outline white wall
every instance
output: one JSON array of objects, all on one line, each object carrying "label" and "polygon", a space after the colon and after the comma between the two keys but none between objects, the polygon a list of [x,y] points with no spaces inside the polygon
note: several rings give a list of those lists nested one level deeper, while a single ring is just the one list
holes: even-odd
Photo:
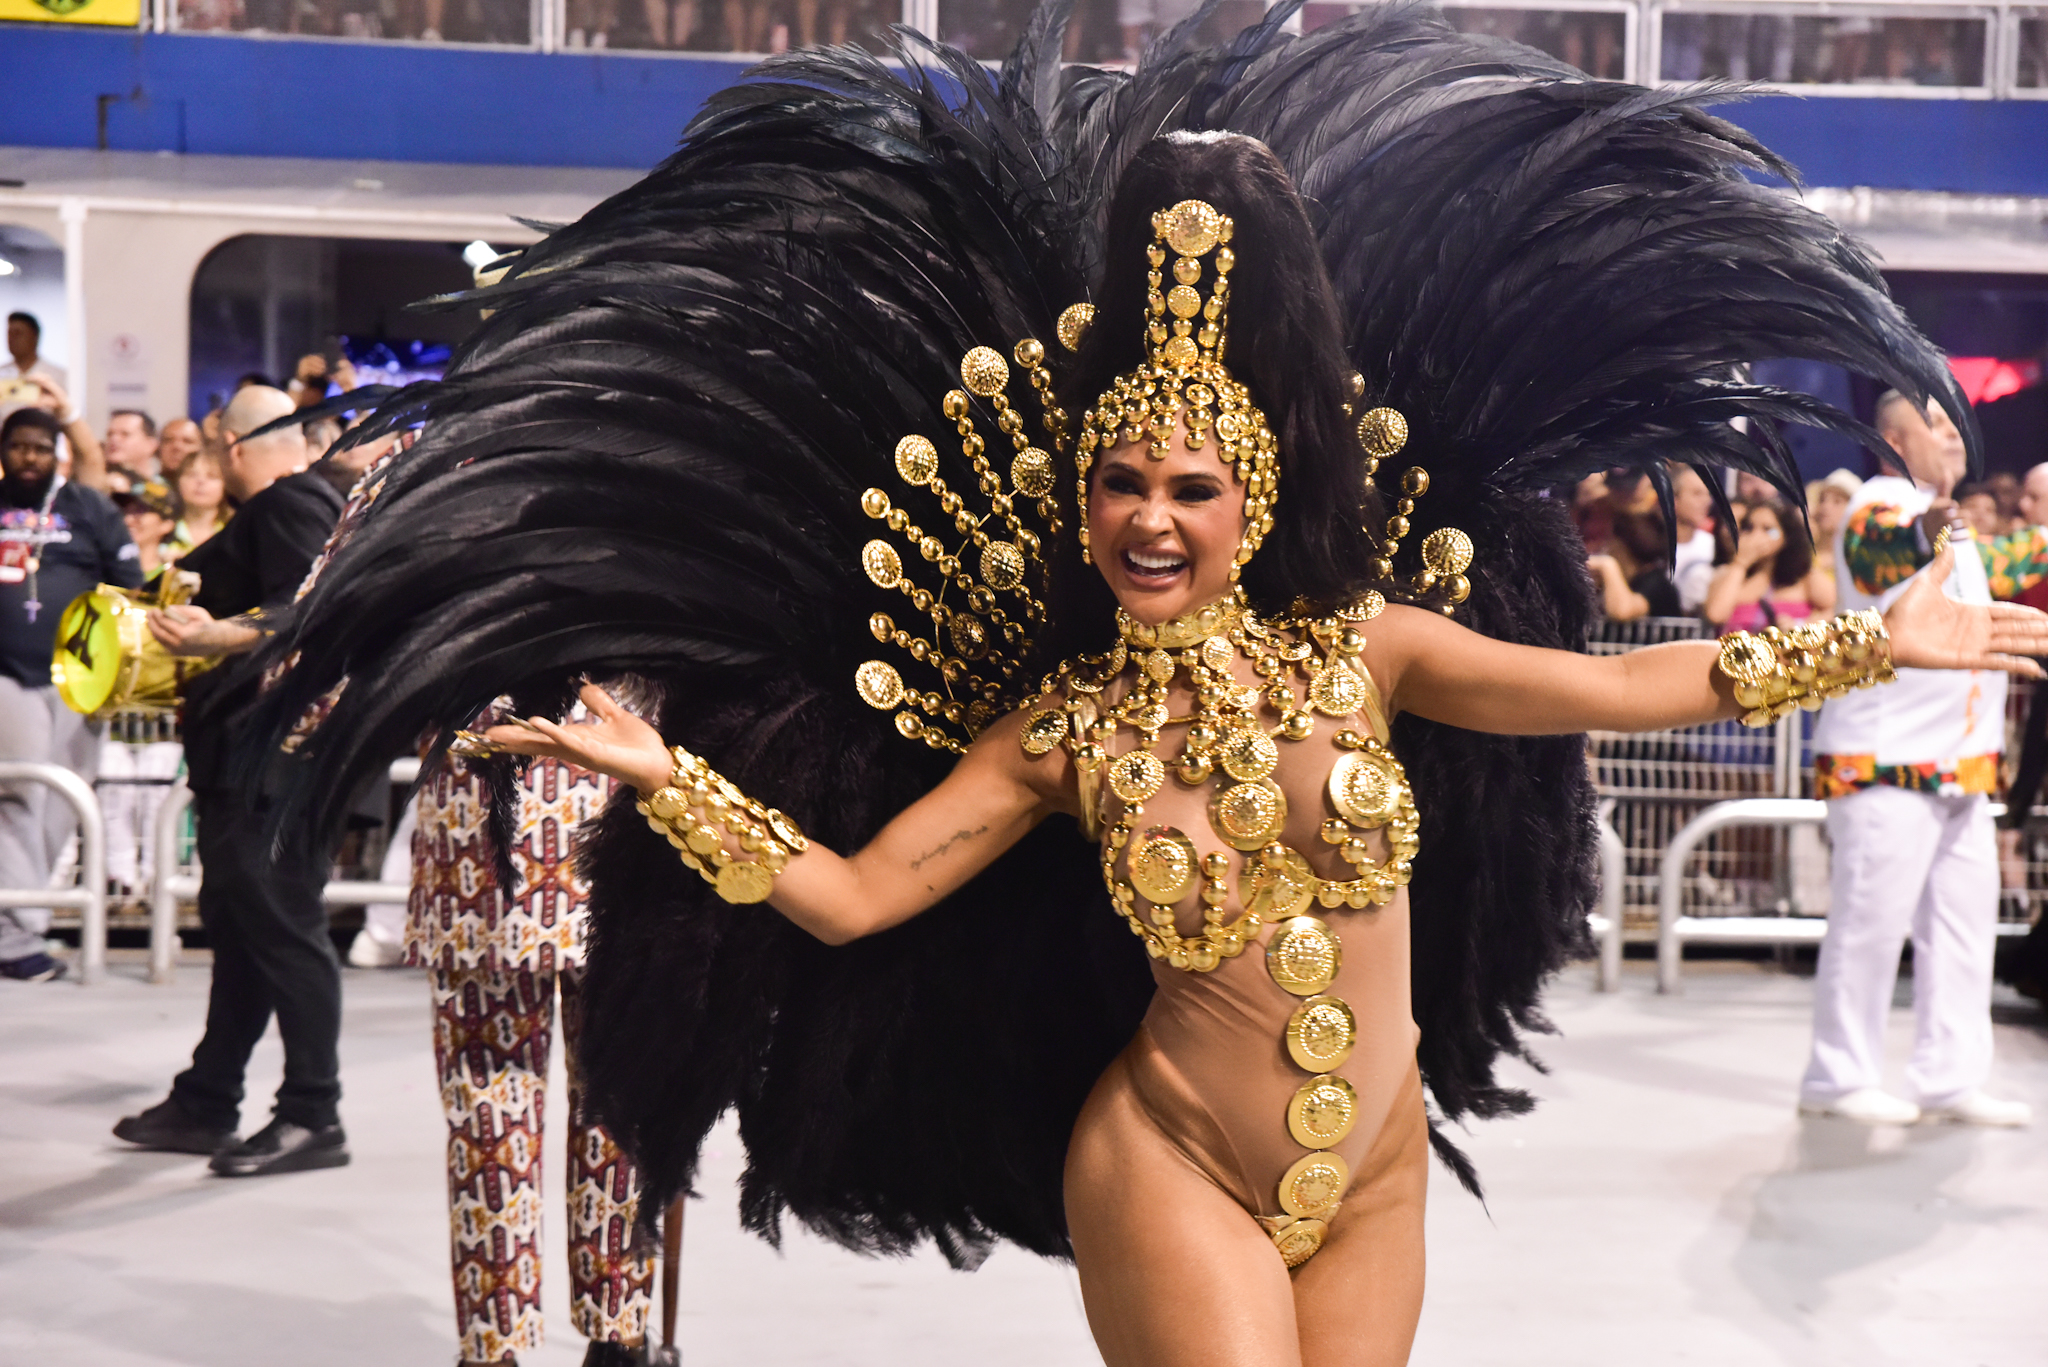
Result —
[{"label": "white wall", "polygon": [[23,310],[36,316],[42,328],[40,355],[67,370],[71,365],[68,319],[64,291],[62,245],[35,229],[0,222],[0,256],[16,266],[15,274],[0,276],[0,315]]}]

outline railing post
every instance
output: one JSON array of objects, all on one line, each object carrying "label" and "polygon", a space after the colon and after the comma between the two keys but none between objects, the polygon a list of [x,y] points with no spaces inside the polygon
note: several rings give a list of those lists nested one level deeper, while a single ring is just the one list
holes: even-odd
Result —
[{"label": "railing post", "polygon": [[163,984],[172,981],[180,945],[177,934],[177,915],[179,882],[179,836],[181,823],[192,802],[192,792],[182,780],[169,790],[157,811],[151,834],[154,870],[150,899],[149,982]]},{"label": "railing post", "polygon": [[1626,851],[1618,835],[1603,814],[1598,826],[1598,843],[1602,882],[1601,907],[1607,924],[1602,931],[1599,956],[1598,987],[1601,992],[1614,992],[1619,988],[1623,946],[1623,928],[1626,870]]},{"label": "railing post", "polygon": [[[79,827],[79,886],[74,889],[51,889],[52,905],[78,906],[81,914],[80,983],[87,986],[101,981],[105,975],[107,930],[105,832],[99,801],[90,784],[69,769],[54,763],[27,761],[0,761],[0,782],[38,782],[50,788],[73,808]],[[42,905],[40,901],[11,904]]]}]

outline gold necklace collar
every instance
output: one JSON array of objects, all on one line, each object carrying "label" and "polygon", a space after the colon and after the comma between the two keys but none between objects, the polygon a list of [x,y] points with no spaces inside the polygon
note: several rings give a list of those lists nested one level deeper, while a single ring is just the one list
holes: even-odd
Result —
[{"label": "gold necklace collar", "polygon": [[1139,622],[1120,607],[1117,612],[1117,623],[1121,639],[1130,647],[1170,649],[1182,649],[1195,646],[1212,637],[1230,631],[1244,620],[1249,611],[1241,590],[1155,626]]}]

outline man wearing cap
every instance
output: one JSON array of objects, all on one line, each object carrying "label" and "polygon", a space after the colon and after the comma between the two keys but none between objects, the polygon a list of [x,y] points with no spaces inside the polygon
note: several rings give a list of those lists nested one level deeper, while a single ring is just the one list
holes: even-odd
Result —
[{"label": "man wearing cap", "polygon": [[[2010,1127],[2029,1123],[2029,1107],[1985,1094],[1992,1060],[1990,997],[1999,885],[1995,837],[1989,809],[2004,740],[2006,675],[1987,671],[1941,672],[1904,669],[1887,689],[1856,691],[1824,705],[1814,737],[1816,795],[1827,800],[1832,859],[1830,912],[1816,976],[1813,1049],[1801,1086],[1801,1111],[1876,1124],[1909,1124],[1922,1119]],[[1944,535],[1951,543],[1945,593],[1964,602],[1987,604],[2048,576],[2048,528],[1980,541],[1960,522],[1950,494],[1967,467],[1964,440],[1948,414],[1889,391],[1878,403],[1876,425],[1913,477],[1880,476],[1863,483],[1849,505],[1835,553],[1842,609],[1886,608],[1931,561]],[[1914,947],[1915,1042],[1905,1076],[1916,1101],[1903,1100],[1882,1088],[1884,1033],[1903,943]]]},{"label": "man wearing cap", "polygon": [[[198,909],[215,957],[206,1024],[190,1068],[177,1076],[167,1100],[116,1125],[116,1136],[149,1148],[212,1154],[211,1169],[227,1177],[341,1166],[350,1160],[338,1115],[341,974],[321,897],[328,864],[313,842],[274,851],[264,818],[244,800],[253,776],[233,772],[221,700],[254,685],[247,668],[232,660],[200,676],[187,691],[185,746],[203,876]],[[261,640],[260,613],[287,604],[339,518],[344,503],[335,478],[307,468],[309,452],[298,426],[251,435],[296,411],[290,397],[272,387],[253,385],[238,391],[222,414],[227,489],[243,506],[223,530],[179,562],[202,579],[192,604],[151,612],[148,627],[166,648],[180,655],[227,657],[245,653]],[[284,1045],[284,1073],[271,1122],[245,1140],[236,1138],[247,1060],[274,1013]]]}]

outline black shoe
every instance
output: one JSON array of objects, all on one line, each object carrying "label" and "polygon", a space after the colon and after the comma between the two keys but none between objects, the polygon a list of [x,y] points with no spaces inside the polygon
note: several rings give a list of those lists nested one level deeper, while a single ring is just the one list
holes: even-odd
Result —
[{"label": "black shoe", "polygon": [[344,1166],[350,1162],[344,1129],[337,1123],[314,1130],[280,1119],[276,1119],[248,1138],[223,1148],[213,1156],[210,1168],[216,1174],[235,1177],[275,1174]]},{"label": "black shoe", "polygon": [[237,1141],[233,1129],[210,1126],[193,1119],[173,1096],[137,1115],[123,1118],[112,1128],[115,1137],[149,1150],[209,1155]]},{"label": "black shoe", "polygon": [[38,951],[25,956],[0,962],[0,977],[20,981],[33,983],[57,980],[65,976],[68,967],[65,963],[46,953]]},{"label": "black shoe", "polygon": [[582,1367],[647,1367],[646,1342],[630,1346],[615,1342],[593,1340],[588,1344]]}]

